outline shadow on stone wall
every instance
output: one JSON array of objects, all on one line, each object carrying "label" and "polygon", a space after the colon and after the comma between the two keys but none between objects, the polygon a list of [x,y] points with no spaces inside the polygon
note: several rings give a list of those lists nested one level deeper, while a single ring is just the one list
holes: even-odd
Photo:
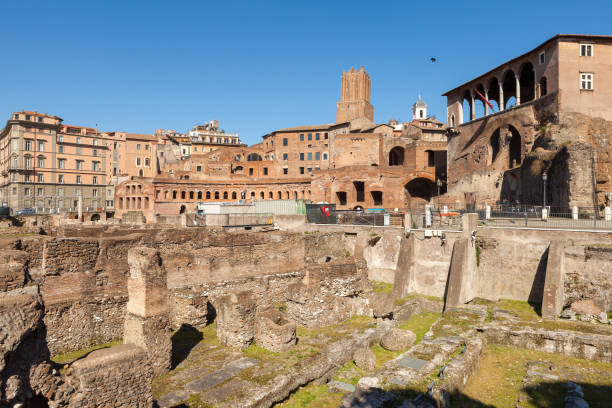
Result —
[{"label": "shadow on stone wall", "polygon": [[543,298],[545,281],[548,258],[549,248],[547,247],[540,258],[528,298],[528,302],[534,309],[539,316],[541,316],[541,307]]},{"label": "shadow on stone wall", "polygon": [[187,358],[193,348],[202,340],[203,336],[199,330],[188,324],[182,324],[180,328],[175,332],[171,338],[172,342],[171,369],[175,368],[183,361]]}]

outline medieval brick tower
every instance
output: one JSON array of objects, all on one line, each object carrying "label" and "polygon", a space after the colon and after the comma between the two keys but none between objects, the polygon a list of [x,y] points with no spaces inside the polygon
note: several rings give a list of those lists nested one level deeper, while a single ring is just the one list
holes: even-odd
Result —
[{"label": "medieval brick tower", "polygon": [[373,107],[370,103],[371,80],[368,74],[361,66],[358,72],[354,67],[347,72],[343,72],[342,76],[341,93],[341,101],[337,103],[337,114],[336,123],[340,123],[349,121],[359,118],[366,118],[373,122]]}]

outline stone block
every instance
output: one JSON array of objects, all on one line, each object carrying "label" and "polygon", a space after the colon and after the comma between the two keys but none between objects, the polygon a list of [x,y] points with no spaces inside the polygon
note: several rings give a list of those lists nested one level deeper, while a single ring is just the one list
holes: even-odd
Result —
[{"label": "stone block", "polygon": [[254,337],[257,345],[274,352],[283,352],[288,350],[295,345],[297,341],[296,334],[296,324],[288,320],[282,312],[272,308],[267,308],[261,311],[257,310],[255,321],[255,328]]},{"label": "stone block", "polygon": [[392,328],[383,335],[380,342],[380,345],[387,350],[392,351],[403,351],[408,349],[414,344],[416,340],[416,336],[413,332],[409,330],[405,330],[397,328]]},{"label": "stone block", "polygon": [[548,250],[544,287],[542,302],[542,317],[546,319],[556,319],[562,311],[564,296],[565,263],[564,259],[565,255],[564,243],[561,241],[551,241]]},{"label": "stone block", "polygon": [[395,273],[393,287],[393,292],[396,297],[403,297],[407,295],[412,291],[415,269],[415,239],[413,235],[408,238],[402,238],[400,245],[397,266]]},{"label": "stone block", "polygon": [[383,317],[388,316],[392,314],[395,308],[395,296],[391,293],[374,293],[371,298],[372,306],[374,317]]},{"label": "stone block", "polygon": [[243,291],[219,298],[216,305],[217,319],[217,334],[218,340],[222,343],[232,347],[244,348],[252,343],[254,336],[254,329],[256,305],[251,291]]},{"label": "stone block", "polygon": [[368,372],[373,372],[376,367],[376,357],[374,353],[371,348],[367,347],[363,347],[356,350],[353,355],[353,360],[356,366]]}]

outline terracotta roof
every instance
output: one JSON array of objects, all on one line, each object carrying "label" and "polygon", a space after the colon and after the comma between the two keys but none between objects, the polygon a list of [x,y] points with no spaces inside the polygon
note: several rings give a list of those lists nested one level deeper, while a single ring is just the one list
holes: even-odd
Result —
[{"label": "terracotta roof", "polygon": [[302,126],[281,129],[274,132],[282,132],[299,131],[320,130],[326,130],[330,128],[336,124],[324,124],[324,125]]},{"label": "terracotta roof", "polygon": [[157,138],[152,135],[146,134],[126,133],[125,132],[126,138],[126,139],[143,140],[153,141],[157,141]]}]

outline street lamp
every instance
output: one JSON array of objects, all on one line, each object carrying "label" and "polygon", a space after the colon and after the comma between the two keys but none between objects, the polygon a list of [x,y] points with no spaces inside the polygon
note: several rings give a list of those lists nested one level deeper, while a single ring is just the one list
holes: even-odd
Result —
[{"label": "street lamp", "polygon": [[440,189],[442,185],[442,183],[440,179],[437,179],[436,184],[437,188],[438,202],[438,210],[440,210]]},{"label": "street lamp", "polygon": [[545,170],[542,174],[543,186],[543,207],[547,206],[546,205],[546,189],[547,173]]}]

